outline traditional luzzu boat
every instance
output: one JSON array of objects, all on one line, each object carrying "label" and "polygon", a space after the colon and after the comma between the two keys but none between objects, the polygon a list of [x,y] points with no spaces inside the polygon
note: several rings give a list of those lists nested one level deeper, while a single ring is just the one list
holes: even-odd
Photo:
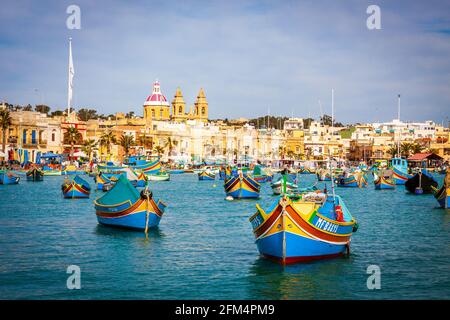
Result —
[{"label": "traditional luzzu boat", "polygon": [[170,179],[170,175],[168,172],[164,171],[160,171],[154,174],[146,174],[146,176],[149,181],[169,181]]},{"label": "traditional luzzu boat", "polygon": [[201,171],[203,172],[198,173],[198,180],[201,181],[211,181],[215,180],[215,173],[212,172],[208,170]]},{"label": "traditional luzzu boat", "polygon": [[4,171],[0,173],[0,184],[7,185],[14,184],[18,184],[20,180],[20,177],[16,174],[10,171]]},{"label": "traditional luzzu boat", "polygon": [[346,175],[342,175],[338,176],[336,182],[339,187],[357,187],[361,188],[363,187],[367,187],[368,184],[366,174],[362,172],[357,172]]},{"label": "traditional luzzu boat", "polygon": [[44,175],[43,171],[35,167],[33,168],[31,168],[28,172],[27,170],[26,177],[27,181],[43,181],[44,177]]},{"label": "traditional luzzu boat", "polygon": [[[271,184],[271,187],[274,195],[279,195],[282,193],[283,187],[283,179],[281,176],[279,179]],[[286,183],[286,191],[285,193],[289,194],[293,194],[297,192],[298,190],[298,185],[292,182],[288,181]]]},{"label": "traditional luzzu boat", "polygon": [[159,159],[154,160],[145,164],[133,166],[131,168],[136,171],[141,171],[145,173],[146,174],[154,174],[158,173],[161,169],[161,163]]},{"label": "traditional luzzu boat", "polygon": [[449,209],[450,207],[450,169],[447,169],[443,184],[439,189],[432,187],[434,195],[441,207],[445,209]]},{"label": "traditional luzzu boat", "polygon": [[147,187],[140,192],[122,175],[113,188],[103,196],[94,201],[97,219],[100,224],[117,227],[127,228],[141,230],[145,230],[147,233],[148,228],[157,227],[164,212],[166,205],[161,201],[155,201],[152,196],[152,192],[149,191]]},{"label": "traditional luzzu boat", "polygon": [[385,171],[383,170],[377,173],[374,172],[374,181],[375,189],[377,190],[390,189],[394,189],[395,187],[395,183],[393,179],[392,178],[392,171],[388,170]]},{"label": "traditional luzzu boat", "polygon": [[266,212],[257,204],[257,212],[248,219],[252,225],[257,247],[261,255],[269,259],[274,260],[284,265],[287,264],[339,257],[350,252],[350,242],[352,234],[357,228],[357,223],[350,213],[341,197],[314,192],[305,194],[298,198],[291,197],[287,195],[282,196],[274,202],[270,209]]},{"label": "traditional luzzu boat", "polygon": [[90,194],[90,190],[91,190],[89,183],[77,175],[71,180],[65,180],[61,186],[64,198],[88,198]]},{"label": "traditional luzzu boat", "polygon": [[54,168],[46,165],[44,165],[42,169],[44,176],[60,176],[61,174],[61,170],[57,169]]},{"label": "traditional luzzu boat", "polygon": [[408,167],[407,160],[402,158],[396,157],[391,159],[391,165],[393,172],[393,178],[396,185],[404,185],[408,179],[412,178],[414,176],[408,173]]},{"label": "traditional luzzu boat", "polygon": [[145,186],[147,182],[147,176],[142,172],[141,172],[137,174],[137,178],[136,187],[145,187]]},{"label": "traditional luzzu boat", "polygon": [[227,197],[230,196],[235,199],[255,198],[259,198],[260,194],[260,184],[252,178],[246,174],[240,173],[230,175],[224,182],[224,187]]},{"label": "traditional luzzu boat", "polygon": [[103,190],[103,187],[107,184],[111,184],[113,183],[104,173],[100,172],[95,178],[96,188],[98,190]]},{"label": "traditional luzzu boat", "polygon": [[259,183],[263,183],[272,181],[274,175],[266,173],[264,170],[262,170],[261,166],[257,165],[256,165],[253,170],[253,173],[252,178]]},{"label": "traditional luzzu boat", "polygon": [[410,193],[417,194],[428,194],[433,193],[433,188],[438,188],[438,182],[434,179],[432,175],[425,170],[421,170],[405,182],[405,187]]},{"label": "traditional luzzu boat", "polygon": [[331,173],[326,169],[320,169],[316,171],[316,176],[317,174],[318,181],[331,181]]}]

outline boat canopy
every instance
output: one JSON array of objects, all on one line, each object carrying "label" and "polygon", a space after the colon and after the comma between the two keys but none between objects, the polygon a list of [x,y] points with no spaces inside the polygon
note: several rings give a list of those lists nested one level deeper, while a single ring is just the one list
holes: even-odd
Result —
[{"label": "boat canopy", "polygon": [[118,180],[110,191],[105,194],[100,198],[96,200],[97,203],[103,205],[115,205],[129,201],[133,204],[138,198],[139,200],[140,195],[139,191],[129,182],[125,175],[121,175]]}]

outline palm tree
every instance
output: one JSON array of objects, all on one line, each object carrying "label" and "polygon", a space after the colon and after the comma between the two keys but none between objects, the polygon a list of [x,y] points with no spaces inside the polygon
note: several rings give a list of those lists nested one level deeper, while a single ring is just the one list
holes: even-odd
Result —
[{"label": "palm tree", "polygon": [[395,157],[397,153],[398,149],[397,146],[393,145],[386,151],[386,152],[392,156],[390,157]]},{"label": "palm tree", "polygon": [[295,154],[292,150],[288,150],[287,153],[287,157],[291,159],[294,159],[295,155]]},{"label": "palm tree", "polygon": [[108,156],[110,153],[111,145],[117,143],[117,140],[113,132],[111,131],[105,131],[100,138],[99,142],[101,147],[106,147]]},{"label": "palm tree", "polygon": [[424,147],[421,145],[417,143],[414,143],[413,145],[412,143],[411,150],[413,154],[420,153],[424,150]]},{"label": "palm tree", "polygon": [[161,156],[164,152],[164,148],[158,145],[159,146],[155,146],[154,150],[158,155],[158,157],[162,157]]},{"label": "palm tree", "polygon": [[85,152],[89,159],[90,161],[91,159],[91,154],[93,153],[95,146],[96,148],[97,143],[95,140],[91,139],[90,139],[83,142],[82,151]]},{"label": "palm tree", "polygon": [[281,159],[283,160],[285,156],[286,150],[287,149],[283,146],[279,146],[278,151],[279,154]]},{"label": "palm tree", "polygon": [[134,144],[134,139],[132,135],[124,134],[121,135],[119,143],[120,145],[124,149],[125,155],[127,158],[128,156],[129,151],[130,147]]},{"label": "palm tree", "polygon": [[168,149],[169,156],[171,154],[174,148],[178,143],[178,142],[173,140],[171,137],[167,137],[165,141],[164,147]]},{"label": "palm tree", "polygon": [[401,144],[401,154],[407,156],[405,157],[409,157],[410,156],[413,144],[411,143],[405,142]]},{"label": "palm tree", "polygon": [[70,154],[70,161],[72,161],[74,148],[74,145],[78,143],[82,140],[82,135],[77,128],[73,127],[69,127],[64,134],[64,143],[69,144],[71,145]]},{"label": "palm tree", "polygon": [[5,154],[6,151],[6,130],[10,127],[12,123],[12,119],[8,110],[4,109],[6,110],[0,110],[0,126],[2,130],[2,149]]}]

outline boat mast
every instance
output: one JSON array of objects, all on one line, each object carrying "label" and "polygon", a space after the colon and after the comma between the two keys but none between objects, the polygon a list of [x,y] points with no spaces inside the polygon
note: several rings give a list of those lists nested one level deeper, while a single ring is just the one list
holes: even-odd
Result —
[{"label": "boat mast", "polygon": [[[401,157],[400,150],[401,133],[401,129],[400,132],[399,139],[397,141],[397,157]],[[398,121],[400,124],[400,94],[398,94]]]}]

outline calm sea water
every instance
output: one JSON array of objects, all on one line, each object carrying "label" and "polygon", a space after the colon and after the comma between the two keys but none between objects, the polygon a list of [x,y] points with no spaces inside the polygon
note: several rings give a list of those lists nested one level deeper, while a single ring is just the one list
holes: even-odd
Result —
[{"label": "calm sea water", "polygon": [[[436,201],[432,195],[416,196],[407,194],[402,186],[393,191],[375,191],[372,182],[367,189],[340,188],[336,189],[360,224],[359,230],[352,236],[351,257],[284,267],[259,257],[248,217],[255,212],[256,200],[225,202],[222,182],[198,181],[194,174],[172,175],[170,182],[152,182],[155,197],[162,199],[169,205],[158,229],[152,230],[147,239],[142,232],[118,230],[98,225],[92,201],[103,192],[91,193],[91,199],[69,200],[62,198],[60,187],[63,177],[46,177],[44,182],[26,182],[23,176],[19,185],[0,186],[0,299],[433,299],[450,299],[450,212],[438,208]],[[81,290],[68,290],[66,286],[68,265],[78,265],[81,269]],[[374,264],[381,268],[381,290],[367,290],[367,267]],[[260,202],[265,208],[274,201],[269,185],[264,185]],[[315,175],[301,175],[302,185],[309,185],[315,181]],[[93,179],[86,177],[94,187]]]}]

